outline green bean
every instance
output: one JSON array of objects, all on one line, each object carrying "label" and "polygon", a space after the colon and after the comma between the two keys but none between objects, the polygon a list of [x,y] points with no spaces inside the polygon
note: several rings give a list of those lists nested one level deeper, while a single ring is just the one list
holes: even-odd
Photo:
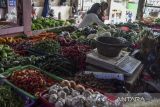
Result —
[{"label": "green bean", "polygon": [[17,97],[17,96],[13,90],[11,89],[12,88],[6,85],[1,85],[0,88],[0,107],[16,107],[14,106],[19,107],[23,107],[24,105],[24,101],[19,97]]}]

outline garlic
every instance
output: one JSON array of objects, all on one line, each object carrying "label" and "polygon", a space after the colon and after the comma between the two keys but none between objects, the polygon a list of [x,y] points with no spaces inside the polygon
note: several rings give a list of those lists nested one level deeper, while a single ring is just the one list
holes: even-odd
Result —
[{"label": "garlic", "polygon": [[61,98],[65,99],[66,95],[67,94],[63,91],[59,91],[61,92],[58,92],[58,97]]},{"label": "garlic", "polygon": [[72,90],[72,93],[71,93],[73,97],[80,95],[80,93],[78,91],[74,90]]},{"label": "garlic", "polygon": [[58,84],[54,84],[56,85],[51,86],[49,90],[54,90],[58,91],[62,89],[62,87]]},{"label": "garlic", "polygon": [[56,89],[60,86],[57,84],[56,84],[52,86],[51,85],[50,89]]},{"label": "garlic", "polygon": [[94,106],[93,99],[89,98],[87,98],[86,101],[85,106],[88,107],[93,107]]},{"label": "garlic", "polygon": [[70,107],[72,106],[72,98],[74,97],[70,96],[67,96],[65,99],[66,105]]},{"label": "garlic", "polygon": [[85,107],[85,98],[83,96],[79,95],[79,96],[73,98],[72,101],[72,106],[75,107]]},{"label": "garlic", "polygon": [[56,94],[57,92],[57,90],[55,89],[50,89],[49,92],[50,96],[52,94]]},{"label": "garlic", "polygon": [[57,99],[62,102],[64,105],[65,103],[65,99],[61,98]]},{"label": "garlic", "polygon": [[87,98],[88,97],[91,95],[91,92],[87,90],[85,90],[82,94],[83,96]]},{"label": "garlic", "polygon": [[61,101],[59,100],[55,103],[55,107],[64,107],[65,104]]},{"label": "garlic", "polygon": [[48,96],[49,97],[48,99],[49,103],[56,105],[54,106],[57,107],[65,107],[63,106],[72,107],[107,107],[109,106],[109,102],[107,102],[107,97],[97,91],[95,92],[91,89],[87,89],[85,90],[84,86],[80,85],[75,85],[77,84],[73,81],[71,81],[65,80],[61,82],[61,85],[56,84],[51,87],[50,88],[48,93],[50,95],[46,94],[43,96],[46,100]]},{"label": "garlic", "polygon": [[52,103],[53,104],[57,101],[58,97],[56,94],[51,94],[53,95],[50,95],[49,99],[49,103]]},{"label": "garlic", "polygon": [[71,90],[66,86],[61,89],[67,94],[67,95],[71,93]]}]

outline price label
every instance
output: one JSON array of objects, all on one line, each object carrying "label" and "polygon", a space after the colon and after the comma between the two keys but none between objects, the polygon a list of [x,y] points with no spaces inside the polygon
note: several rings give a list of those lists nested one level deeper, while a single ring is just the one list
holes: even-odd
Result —
[{"label": "price label", "polygon": [[92,74],[90,73],[94,74],[95,77],[101,79],[115,79],[119,80],[124,81],[124,75],[123,74],[115,73],[109,73],[99,72],[85,71],[85,74]]}]

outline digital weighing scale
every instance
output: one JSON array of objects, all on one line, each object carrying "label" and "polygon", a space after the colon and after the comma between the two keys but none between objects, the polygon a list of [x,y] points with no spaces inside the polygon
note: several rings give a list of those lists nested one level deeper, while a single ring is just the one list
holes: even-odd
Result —
[{"label": "digital weighing scale", "polygon": [[118,73],[124,74],[126,76],[131,76],[141,64],[141,61],[138,60],[130,56],[129,57],[129,53],[124,51],[121,51],[119,55],[119,56],[112,58],[106,57],[99,54],[98,53],[96,49],[91,52],[87,54],[86,63],[92,65],[102,68],[106,70],[112,71]]}]

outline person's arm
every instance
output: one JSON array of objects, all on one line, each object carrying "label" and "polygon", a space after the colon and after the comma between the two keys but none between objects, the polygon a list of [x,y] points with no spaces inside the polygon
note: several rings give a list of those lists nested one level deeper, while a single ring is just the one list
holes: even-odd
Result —
[{"label": "person's arm", "polygon": [[100,20],[96,14],[93,14],[92,16],[92,20],[95,21],[93,22],[105,28],[106,30],[108,28],[107,25],[106,25]]},{"label": "person's arm", "polygon": [[78,28],[82,28],[86,26],[90,25],[90,24],[92,21],[92,16],[87,14],[83,17],[83,18],[81,22],[78,26]]}]

